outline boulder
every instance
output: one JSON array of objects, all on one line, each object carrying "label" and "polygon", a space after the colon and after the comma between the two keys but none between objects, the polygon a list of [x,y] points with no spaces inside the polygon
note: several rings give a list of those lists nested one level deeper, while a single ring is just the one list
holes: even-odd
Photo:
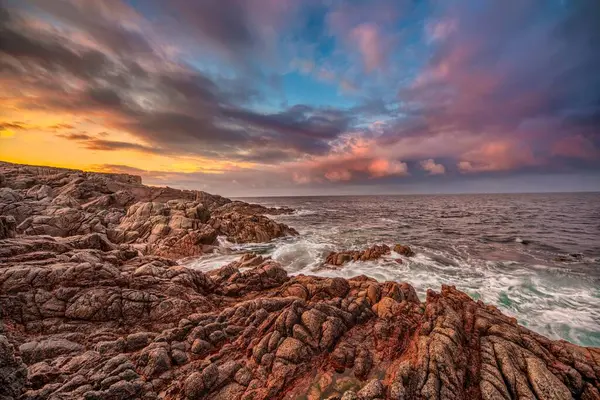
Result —
[{"label": "boulder", "polygon": [[396,244],[393,248],[393,251],[397,253],[406,257],[410,257],[414,256],[414,252],[409,246],[400,244]]},{"label": "boulder", "polygon": [[16,236],[16,219],[12,216],[8,215],[6,216],[0,216],[0,239],[13,238]]}]

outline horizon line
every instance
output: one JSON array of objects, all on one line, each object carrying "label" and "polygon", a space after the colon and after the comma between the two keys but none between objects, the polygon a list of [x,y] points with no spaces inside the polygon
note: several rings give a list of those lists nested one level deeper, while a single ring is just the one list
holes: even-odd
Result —
[{"label": "horizon line", "polygon": [[250,196],[223,196],[233,199],[267,198],[279,198],[302,197],[363,197],[386,196],[434,196],[457,195],[522,195],[545,194],[600,194],[600,191],[596,190],[582,190],[580,191],[549,191],[527,192],[458,192],[436,193],[392,193],[370,194],[342,194],[336,195],[324,194],[302,195],[262,195],[258,196],[254,195]]}]

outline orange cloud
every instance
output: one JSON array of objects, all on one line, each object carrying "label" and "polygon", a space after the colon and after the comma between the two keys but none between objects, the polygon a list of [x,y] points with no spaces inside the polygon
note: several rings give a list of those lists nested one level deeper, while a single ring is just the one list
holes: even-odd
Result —
[{"label": "orange cloud", "polygon": [[406,163],[401,162],[397,161],[392,161],[385,159],[375,159],[369,164],[368,169],[371,177],[375,178],[396,175],[398,176],[407,175],[408,169]]}]

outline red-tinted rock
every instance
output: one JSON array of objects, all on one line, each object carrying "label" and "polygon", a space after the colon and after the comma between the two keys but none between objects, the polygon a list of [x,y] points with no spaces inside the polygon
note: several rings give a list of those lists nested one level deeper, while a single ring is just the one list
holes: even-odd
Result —
[{"label": "red-tinted rock", "polygon": [[407,257],[411,257],[415,254],[414,252],[409,246],[400,244],[396,244],[393,248],[394,252],[395,252],[402,255]]},{"label": "red-tinted rock", "polygon": [[325,263],[336,266],[340,266],[351,261],[366,261],[375,260],[381,258],[382,256],[390,254],[390,248],[386,245],[376,245],[363,251],[354,250],[330,253],[326,258]]},{"label": "red-tinted rock", "polygon": [[[253,254],[206,274],[149,252],[174,258],[199,253],[218,233],[240,241],[266,240],[287,231],[258,213],[263,209],[238,203],[224,207],[230,201],[201,192],[144,187],[139,179],[126,175],[106,175],[1,163],[0,210],[26,226],[21,233],[47,229],[58,235],[18,236],[0,240],[0,398],[43,399],[278,399],[303,397],[339,399],[495,399],[532,398],[543,399],[600,399],[600,350],[547,339],[517,324],[517,321],[451,287],[443,286],[440,294],[430,290],[422,304],[409,283],[379,282],[365,276],[343,279],[299,275],[291,277],[274,260]],[[390,253],[388,246],[376,246],[361,252],[343,252],[330,257],[336,261],[371,260]],[[108,231],[71,235],[80,215],[92,218],[80,226],[85,232],[99,222]],[[118,234],[118,226],[139,229],[135,235]],[[412,254],[404,248],[394,250],[405,256]],[[29,382],[20,357],[27,363]],[[75,212],[55,211],[66,208]]]}]

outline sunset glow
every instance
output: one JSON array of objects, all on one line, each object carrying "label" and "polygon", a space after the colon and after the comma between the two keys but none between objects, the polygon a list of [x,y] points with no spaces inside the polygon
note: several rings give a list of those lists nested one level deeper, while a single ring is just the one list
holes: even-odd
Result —
[{"label": "sunset glow", "polygon": [[600,42],[597,1],[454,2],[381,0],[373,1],[264,0],[200,1],[90,1],[0,0],[0,159],[12,162],[141,174],[147,184],[166,184],[232,195],[443,192],[484,191],[498,183],[498,191],[599,190],[600,180],[600,53],[591,47]]}]

